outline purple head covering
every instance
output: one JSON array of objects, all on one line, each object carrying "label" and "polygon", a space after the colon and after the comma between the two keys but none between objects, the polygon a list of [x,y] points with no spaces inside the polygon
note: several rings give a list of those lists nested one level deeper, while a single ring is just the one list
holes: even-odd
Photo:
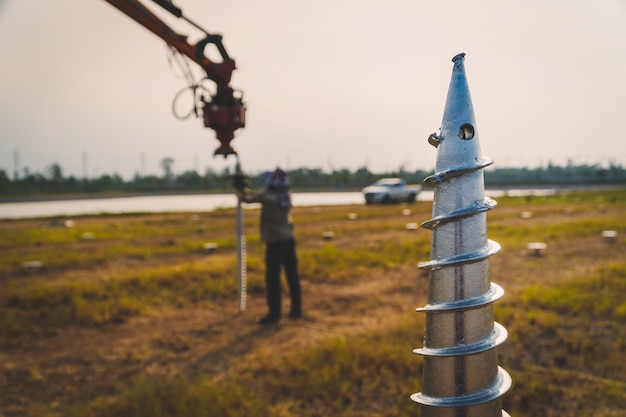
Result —
[{"label": "purple head covering", "polygon": [[266,172],[264,175],[264,180],[267,188],[277,192],[278,196],[278,202],[281,208],[287,211],[292,207],[289,186],[288,174],[280,168],[276,168],[276,170],[272,172]]}]

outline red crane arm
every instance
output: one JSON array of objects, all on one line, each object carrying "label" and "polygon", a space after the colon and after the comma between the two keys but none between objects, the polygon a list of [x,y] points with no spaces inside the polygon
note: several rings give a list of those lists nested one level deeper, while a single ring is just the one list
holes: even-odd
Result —
[{"label": "red crane arm", "polygon": [[[229,85],[232,73],[236,67],[234,60],[230,58],[223,45],[221,35],[210,34],[200,27],[183,16],[182,11],[167,0],[151,0],[177,17],[184,19],[205,33],[206,37],[195,44],[191,44],[187,41],[187,37],[178,33],[171,28],[154,13],[138,0],[104,0],[165,41],[169,45],[190,59],[202,68],[206,74],[206,78],[216,83],[216,93],[208,101],[203,98],[203,115],[205,127],[215,130],[221,145],[214,153],[226,156],[236,153],[230,144],[236,130],[245,126],[245,106],[241,98],[235,96],[233,88]],[[212,62],[204,53],[204,48],[210,44],[214,44],[221,56],[223,62]]]}]

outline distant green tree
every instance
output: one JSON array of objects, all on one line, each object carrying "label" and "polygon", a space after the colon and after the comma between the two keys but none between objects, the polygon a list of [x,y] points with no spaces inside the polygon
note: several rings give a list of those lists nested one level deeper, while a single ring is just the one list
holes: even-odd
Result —
[{"label": "distant green tree", "polygon": [[354,183],[352,184],[358,188],[362,188],[374,182],[375,180],[375,175],[369,171],[369,170],[365,165],[355,171],[353,175]]},{"label": "distant green tree", "polygon": [[174,178],[173,169],[174,159],[170,157],[166,157],[161,160],[161,166],[164,171],[164,177],[166,181],[170,181]]},{"label": "distant green tree", "polygon": [[9,192],[11,188],[12,184],[11,180],[7,174],[4,170],[0,169],[0,192]]},{"label": "distant green tree", "polygon": [[176,176],[176,186],[185,190],[200,189],[202,186],[202,177],[194,170],[190,170],[192,171],[187,171],[180,175]]},{"label": "distant green tree", "polygon": [[63,179],[63,171],[61,167],[58,163],[54,163],[48,167],[47,170],[47,178],[51,180],[52,182],[57,183],[61,183]]},{"label": "distant green tree", "polygon": [[[73,176],[66,177],[60,165],[55,163],[46,168],[43,174],[31,171],[26,167],[22,169],[23,175],[11,179],[5,170],[0,170],[0,194],[26,195],[32,193],[83,192],[94,193],[108,191],[155,192],[167,190],[191,191],[200,190],[216,193],[232,192],[231,171],[228,167],[219,172],[208,168],[203,176],[194,171],[187,171],[177,176],[173,172],[173,158],[163,158],[161,165],[165,173],[164,177],[135,175],[131,181],[126,181],[117,174],[106,174],[98,178],[76,180]],[[614,185],[619,184],[626,185],[626,168],[620,164],[586,164],[576,165],[571,161],[565,166],[560,166],[550,162],[545,166],[534,168],[491,167],[484,171],[486,185],[501,187],[579,185],[609,184]],[[297,168],[289,171],[293,191],[357,191],[383,177],[401,176],[410,184],[420,183],[434,171],[418,170],[410,172],[403,166],[392,172],[373,173],[364,165],[353,172],[348,169],[334,169],[330,172],[317,168]],[[250,187],[259,188],[264,187],[263,172],[247,172]]]}]

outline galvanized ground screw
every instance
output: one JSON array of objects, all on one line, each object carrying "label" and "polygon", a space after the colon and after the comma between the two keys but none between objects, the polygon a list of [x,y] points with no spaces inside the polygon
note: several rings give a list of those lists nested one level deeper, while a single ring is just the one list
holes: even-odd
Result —
[{"label": "galvanized ground screw", "polygon": [[460,53],[453,58],[454,65],[440,133],[430,135],[429,142],[437,148],[435,173],[424,181],[434,187],[433,218],[420,226],[432,230],[430,262],[420,264],[420,268],[429,272],[428,302],[424,307],[416,310],[426,314],[424,347],[413,351],[424,356],[422,391],[410,397],[421,406],[421,417],[498,417],[509,416],[501,407],[501,396],[511,387],[512,381],[508,373],[498,365],[496,348],[508,338],[505,328],[494,321],[493,303],[504,295],[502,288],[490,282],[489,257],[500,250],[499,244],[487,238],[486,212],[496,206],[496,202],[485,196],[483,169],[494,161],[481,156],[473,109],[464,67],[464,54]]}]

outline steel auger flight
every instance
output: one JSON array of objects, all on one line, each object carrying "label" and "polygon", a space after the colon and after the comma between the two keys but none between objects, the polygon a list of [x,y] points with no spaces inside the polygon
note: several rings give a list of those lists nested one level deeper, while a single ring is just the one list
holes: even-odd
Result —
[{"label": "steel auger flight", "polygon": [[432,231],[430,261],[420,265],[421,269],[429,272],[428,304],[416,310],[426,314],[426,325],[423,348],[415,349],[415,353],[424,356],[422,391],[410,397],[421,405],[421,417],[509,417],[501,406],[501,398],[511,386],[512,380],[508,373],[498,365],[497,347],[507,339],[507,332],[504,327],[494,321],[494,302],[504,295],[503,289],[490,281],[489,257],[501,250],[499,244],[487,238],[486,212],[496,206],[496,202],[485,196],[483,169],[493,161],[481,155],[478,133],[464,67],[464,54],[458,54],[453,59],[454,65],[441,127],[439,134],[431,134],[428,140],[437,150],[435,173],[424,181],[434,186],[433,218],[420,225]]}]

